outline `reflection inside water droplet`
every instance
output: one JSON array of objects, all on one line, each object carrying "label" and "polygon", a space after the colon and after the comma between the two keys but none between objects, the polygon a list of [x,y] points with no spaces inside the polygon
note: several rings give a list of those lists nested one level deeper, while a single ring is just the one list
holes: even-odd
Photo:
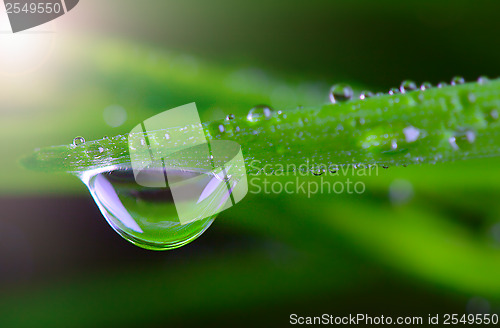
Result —
[{"label": "reflection inside water droplet", "polygon": [[73,139],[73,146],[78,146],[85,143],[85,139],[83,137],[79,136]]},{"label": "reflection inside water droplet", "polygon": [[345,84],[337,84],[331,87],[329,96],[331,103],[335,103],[350,100],[352,99],[354,94],[352,89],[349,85]]},{"label": "reflection inside water droplet", "polygon": [[417,89],[417,87],[416,83],[410,80],[405,80],[407,81],[403,81],[400,87],[401,94],[402,93],[406,93],[404,92],[412,91]]},{"label": "reflection inside water droplet", "polygon": [[262,118],[268,119],[272,116],[273,112],[273,111],[269,106],[263,105],[259,105],[252,108],[247,115],[247,120],[251,122],[255,122],[261,119]]},{"label": "reflection inside water droplet", "polygon": [[[204,217],[203,211],[213,213],[214,208],[222,210],[231,195],[231,190],[235,186],[228,186],[228,179],[221,179],[217,174],[224,176],[220,173],[177,170],[168,172],[169,181],[176,180],[175,188],[185,188],[184,198],[179,201],[194,207],[193,211],[199,213],[199,219],[183,224],[180,220],[176,209],[179,199],[174,203],[171,187],[161,188],[143,187],[136,183],[133,171],[130,167],[109,167],[98,171],[87,171],[80,175],[81,180],[85,183],[99,208],[109,224],[123,237],[137,246],[153,250],[166,250],[180,247],[192,241],[202,234],[213,222],[216,215]],[[155,178],[162,175],[166,172],[158,172],[161,168],[150,168],[140,173]],[[179,181],[184,183],[179,186]]]}]

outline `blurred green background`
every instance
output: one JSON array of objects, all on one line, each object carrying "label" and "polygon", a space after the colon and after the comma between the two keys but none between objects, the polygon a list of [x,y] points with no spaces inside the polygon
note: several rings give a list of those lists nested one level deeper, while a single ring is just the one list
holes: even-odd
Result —
[{"label": "blurred green background", "polygon": [[[219,119],[230,113],[244,115],[252,106],[263,102],[281,110],[326,102],[329,85],[345,81],[360,90],[385,91],[406,79],[436,83],[460,74],[470,81],[481,75],[500,76],[498,1],[259,1],[179,1],[83,0],[74,10],[35,33],[19,35],[0,33],[0,167],[0,327],[152,327],[208,325],[287,326],[291,312],[303,315],[366,313],[377,315],[420,315],[426,318],[429,313],[498,313],[500,309],[500,159],[489,159],[381,170],[377,177],[361,178],[368,188],[364,195],[248,195],[242,203],[221,214],[210,229],[196,241],[180,249],[167,252],[148,252],[126,242],[107,225],[85,188],[75,177],[32,172],[22,169],[17,160],[37,147],[69,143],[79,134],[88,140],[126,133],[139,122],[168,108],[195,101],[204,120]],[[112,106],[121,108],[122,120],[110,121],[105,112]]]}]

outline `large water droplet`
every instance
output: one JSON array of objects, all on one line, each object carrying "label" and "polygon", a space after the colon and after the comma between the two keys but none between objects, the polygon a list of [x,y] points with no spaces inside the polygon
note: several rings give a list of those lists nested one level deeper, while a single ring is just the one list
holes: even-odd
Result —
[{"label": "large water droplet", "polygon": [[247,116],[247,120],[251,122],[255,122],[261,119],[262,118],[269,119],[272,115],[273,111],[269,106],[263,105],[260,105],[256,106],[250,110]]},{"label": "large water droplet", "polygon": [[[230,195],[226,180],[222,179],[216,174],[212,172],[198,172],[182,170],[172,170],[166,171],[162,168],[149,168],[140,172],[142,180],[153,180],[168,173],[168,183],[175,183],[176,195],[184,195],[181,199],[173,197],[172,188],[168,187],[154,188],[141,186],[136,181],[133,170],[129,167],[113,167],[105,169],[85,172],[80,175],[80,179],[84,182],[105,218],[115,231],[127,240],[138,246],[153,250],[165,250],[177,248],[191,242],[203,233],[214,221],[215,215],[204,216],[203,213],[214,213],[214,203],[217,209],[224,207]],[[198,219],[184,222],[180,219],[177,211],[179,204],[185,208],[193,208]]]},{"label": "large water droplet", "polygon": [[345,84],[336,84],[330,89],[330,92],[329,97],[331,102],[334,103],[350,100],[352,99],[354,94],[352,89],[349,85]]},{"label": "large water droplet", "polygon": [[83,137],[79,136],[73,139],[73,144],[74,146],[78,146],[85,143],[85,139]]},{"label": "large water droplet", "polygon": [[414,82],[410,80],[405,80],[407,81],[403,81],[400,87],[401,94],[409,91],[415,90],[418,88],[415,82]]}]

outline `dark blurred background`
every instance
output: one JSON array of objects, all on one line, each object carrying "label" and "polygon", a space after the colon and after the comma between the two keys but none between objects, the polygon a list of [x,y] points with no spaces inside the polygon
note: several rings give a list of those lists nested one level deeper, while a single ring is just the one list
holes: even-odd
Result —
[{"label": "dark blurred background", "polygon": [[[229,113],[244,115],[251,106],[263,102],[280,109],[325,102],[330,84],[346,81],[358,90],[386,91],[406,79],[437,84],[459,74],[472,81],[481,75],[500,76],[498,1],[249,1],[179,1],[83,0],[71,13],[18,38],[4,32],[0,33],[0,152],[0,209],[0,327],[185,327],[198,325],[287,326],[290,313],[305,315],[369,313],[375,315],[419,315],[425,317],[430,313],[497,313],[500,309],[500,175],[497,158],[382,170],[378,177],[366,178],[367,192],[362,195],[317,195],[309,199],[303,195],[249,195],[241,204],[221,214],[210,229],[196,241],[178,250],[163,252],[145,251],[125,241],[108,226],[83,184],[71,175],[40,173],[24,170],[17,161],[37,147],[69,143],[79,134],[89,140],[124,133],[144,119],[163,110],[196,100],[204,119],[220,118]],[[127,114],[122,122],[109,122],[103,112],[110,106],[119,106]]]}]

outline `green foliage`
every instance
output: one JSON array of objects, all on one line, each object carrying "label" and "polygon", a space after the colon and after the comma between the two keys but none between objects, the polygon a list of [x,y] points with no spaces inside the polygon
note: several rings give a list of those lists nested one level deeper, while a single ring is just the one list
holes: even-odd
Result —
[{"label": "green foliage", "polygon": [[[291,110],[278,110],[268,117],[262,115],[253,119],[243,116],[230,120],[222,120],[206,123],[204,129],[211,140],[236,140],[242,147],[249,173],[254,173],[267,164],[275,165],[279,163],[286,167],[291,164],[297,167],[309,161],[326,165],[335,164],[378,164],[386,166],[431,163],[461,159],[498,156],[500,151],[497,145],[500,122],[498,118],[500,106],[500,80],[472,83],[374,97],[366,99]],[[128,151],[128,134],[81,144],[44,148],[25,160],[25,165],[33,169],[56,172],[60,171],[77,172],[119,164],[125,164],[130,161]],[[180,140],[167,140],[166,144],[174,150]],[[166,128],[165,133],[173,133]]]}]

